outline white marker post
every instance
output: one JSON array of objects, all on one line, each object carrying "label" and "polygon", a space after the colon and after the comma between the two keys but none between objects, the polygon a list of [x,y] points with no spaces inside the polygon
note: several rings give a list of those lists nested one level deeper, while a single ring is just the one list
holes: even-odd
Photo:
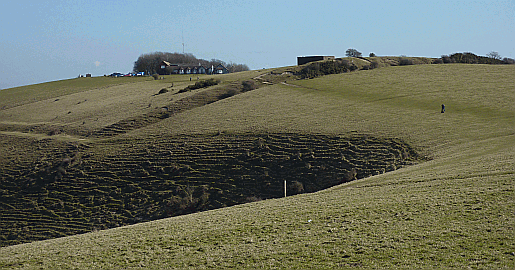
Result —
[{"label": "white marker post", "polygon": [[284,197],[288,196],[287,195],[287,184],[285,179],[284,181]]}]

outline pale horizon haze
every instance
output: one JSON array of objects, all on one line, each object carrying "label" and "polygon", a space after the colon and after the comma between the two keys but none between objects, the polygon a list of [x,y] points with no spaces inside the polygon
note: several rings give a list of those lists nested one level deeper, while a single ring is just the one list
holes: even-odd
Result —
[{"label": "pale horizon haze", "polygon": [[228,0],[210,1],[102,1],[98,0],[82,1],[49,0],[45,1],[20,0],[16,1],[2,1],[0,12],[0,89],[72,78],[89,73],[98,76],[115,72],[126,73],[132,71],[134,62],[141,54],[155,52],[183,52],[183,39],[185,52],[206,60],[215,59],[248,65],[252,69],[258,69],[296,65],[296,56],[311,55],[332,55],[338,57],[344,56],[347,49],[354,48],[367,56],[372,52],[379,56],[400,56],[438,57],[458,52],[471,52],[478,55],[485,55],[493,51],[498,52],[502,57],[515,58],[515,1],[272,1],[232,1]]}]

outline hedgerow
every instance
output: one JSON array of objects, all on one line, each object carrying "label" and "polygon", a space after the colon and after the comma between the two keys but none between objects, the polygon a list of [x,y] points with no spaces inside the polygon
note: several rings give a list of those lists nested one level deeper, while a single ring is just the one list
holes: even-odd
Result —
[{"label": "hedgerow", "polygon": [[186,92],[197,89],[210,87],[211,86],[217,85],[220,81],[216,79],[212,78],[211,79],[198,81],[194,85],[190,85],[183,89],[179,91],[179,93]]},{"label": "hedgerow", "polygon": [[335,61],[317,62],[309,64],[300,70],[299,74],[302,79],[309,78],[313,78],[326,75],[343,73],[357,69],[358,68],[354,65],[349,64],[349,62],[345,60],[337,60]]}]

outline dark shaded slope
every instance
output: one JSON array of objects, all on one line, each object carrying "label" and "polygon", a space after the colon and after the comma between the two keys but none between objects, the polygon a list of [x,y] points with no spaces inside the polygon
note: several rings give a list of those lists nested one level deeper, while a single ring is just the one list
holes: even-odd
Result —
[{"label": "dark shaded slope", "polygon": [[1,161],[0,214],[2,221],[0,227],[0,242],[2,246],[86,232],[91,230],[108,228],[238,204],[259,199],[283,197],[283,180],[287,181],[289,195],[320,190],[348,181],[392,170],[400,166],[413,163],[416,159],[416,154],[409,146],[398,140],[364,137],[336,137],[320,135],[280,134],[263,135],[229,135],[174,137],[132,141],[114,140],[89,146],[73,143],[61,143],[47,139],[38,141],[2,136],[1,147],[6,154]]}]

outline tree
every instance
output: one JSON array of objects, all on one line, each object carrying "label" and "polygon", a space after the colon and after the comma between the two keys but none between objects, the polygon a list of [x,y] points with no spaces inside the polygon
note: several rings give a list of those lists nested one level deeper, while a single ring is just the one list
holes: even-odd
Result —
[{"label": "tree", "polygon": [[246,71],[250,70],[248,66],[244,64],[238,64],[230,62],[226,67],[230,73],[245,71]]},{"label": "tree", "polygon": [[455,61],[448,55],[442,55],[441,58],[443,62],[443,63],[447,64],[448,63],[452,63]]},{"label": "tree", "polygon": [[502,59],[503,63],[508,64],[515,64],[515,59],[505,57],[505,58]]},{"label": "tree", "polygon": [[361,57],[362,55],[362,53],[355,49],[351,48],[349,48],[348,50],[347,48],[346,55],[348,57]]},{"label": "tree", "polygon": [[371,52],[369,55],[369,57],[376,57],[375,53]]},{"label": "tree", "polygon": [[486,55],[487,57],[498,60],[501,60],[502,58],[499,53],[495,51],[492,51]]},{"label": "tree", "polygon": [[228,65],[232,68],[230,70],[224,61],[217,59],[205,60],[196,58],[193,54],[187,53],[182,54],[182,53],[154,52],[140,55],[138,59],[134,63],[133,72],[144,72],[147,74],[163,73],[170,74],[172,69],[165,70],[163,71],[160,66],[162,61],[166,61],[172,64],[183,65],[202,65],[208,68],[221,64],[227,67],[230,72],[236,72],[240,71],[249,70],[248,66],[241,64],[231,63]]}]

